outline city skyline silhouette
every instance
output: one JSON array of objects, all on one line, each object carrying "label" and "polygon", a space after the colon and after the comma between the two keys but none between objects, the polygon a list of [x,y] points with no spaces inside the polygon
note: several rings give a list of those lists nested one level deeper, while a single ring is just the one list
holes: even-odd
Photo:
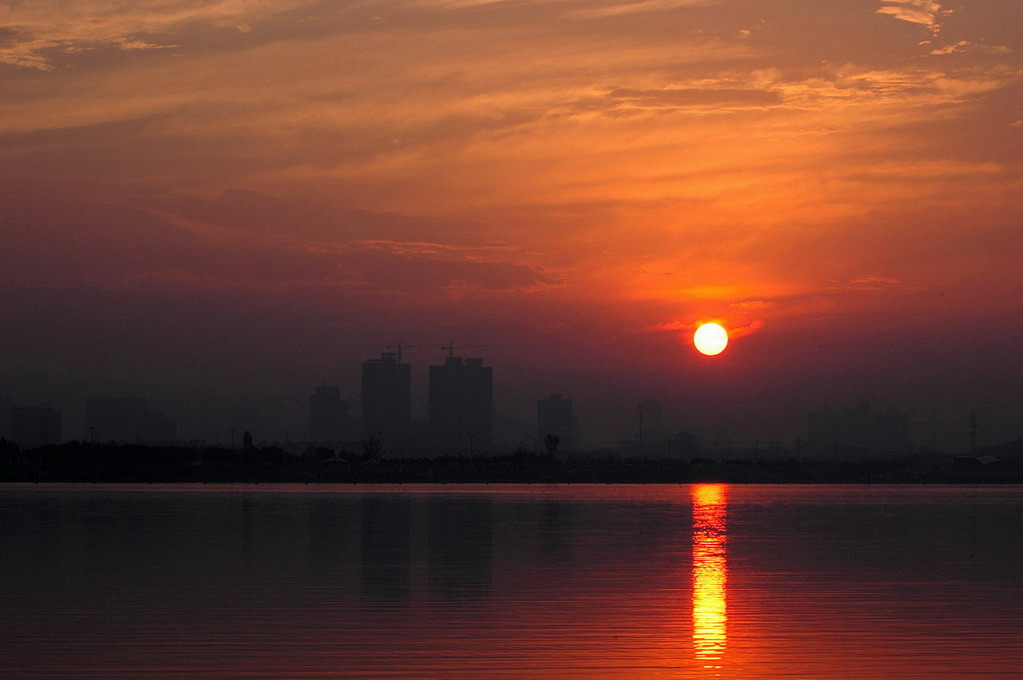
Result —
[{"label": "city skyline silhouette", "polygon": [[[666,405],[657,399],[615,400],[615,424],[580,421],[580,412],[593,416],[593,403],[554,391],[536,393],[527,413],[511,415],[502,400],[502,370],[484,365],[484,359],[456,356],[453,347],[439,347],[443,360],[426,367],[414,366],[398,345],[361,363],[361,387],[317,384],[301,397],[276,394],[191,395],[191,410],[159,396],[160,386],[132,387],[123,383],[113,393],[90,388],[83,400],[51,387],[51,398],[25,403],[0,393],[0,435],[12,439],[15,420],[21,418],[22,447],[76,440],[109,443],[240,445],[242,433],[254,431],[261,446],[325,445],[355,450],[373,438],[389,455],[491,453],[558,448],[562,451],[629,451],[653,454],[696,448],[697,440],[703,450],[788,451],[796,454],[941,452],[955,454],[1018,440],[1018,420],[998,421],[996,412],[985,410],[947,414],[934,407],[914,414],[893,402],[823,402],[775,412],[774,419],[744,424],[741,411],[719,413],[716,419],[701,420],[699,412],[684,413],[675,402]],[[476,365],[487,371],[485,384],[456,376]],[[544,442],[548,434],[558,437],[556,443]],[[196,421],[197,415],[207,423],[205,431]],[[149,401],[153,399],[164,408],[158,411]],[[56,434],[36,435],[41,428]],[[442,372],[452,376],[440,382]]]}]

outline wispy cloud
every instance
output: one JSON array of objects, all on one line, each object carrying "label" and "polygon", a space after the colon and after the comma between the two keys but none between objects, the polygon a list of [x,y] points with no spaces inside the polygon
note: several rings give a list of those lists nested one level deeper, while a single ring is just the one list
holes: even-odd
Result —
[{"label": "wispy cloud", "polygon": [[777,92],[759,89],[717,88],[669,88],[660,89],[644,89],[616,88],[607,93],[610,98],[636,106],[647,108],[676,108],[700,106],[767,106],[781,104],[781,98]]},{"label": "wispy cloud", "polygon": [[759,300],[748,300],[732,303],[729,307],[746,312],[762,312],[777,307],[777,301]]},{"label": "wispy cloud", "polygon": [[937,36],[941,29],[941,18],[952,13],[952,10],[942,8],[942,5],[931,0],[887,0],[882,7],[875,11],[879,14],[890,15],[897,19],[904,21],[921,25],[927,28],[933,36]]},{"label": "wispy cloud", "polygon": [[929,52],[930,55],[946,55],[963,53],[968,52],[979,52],[992,55],[1007,55],[1012,53],[1011,49],[1002,45],[987,45],[979,44],[965,40],[960,41],[943,46],[943,47],[934,49]]},{"label": "wispy cloud", "polygon": [[183,46],[180,44],[157,44],[138,39],[125,38],[117,42],[120,49],[125,51],[136,50],[171,49]]},{"label": "wispy cloud", "polygon": [[712,4],[717,0],[638,0],[631,2],[613,2],[609,4],[592,8],[579,10],[574,13],[575,17],[596,18],[611,17],[634,13],[664,11],[686,6]]},{"label": "wispy cloud", "polygon": [[646,12],[675,9],[682,7],[716,4],[721,0],[618,0],[591,2],[592,7],[578,8],[581,3],[574,0],[412,0],[413,4],[424,6],[451,9],[473,8],[502,5],[513,5],[520,6],[529,4],[536,5],[543,4],[550,5],[555,3],[573,7],[571,14],[578,17],[605,17],[638,12]]},{"label": "wispy cloud", "polygon": [[878,290],[896,288],[905,285],[905,282],[901,279],[893,277],[874,275],[863,275],[852,278],[845,283],[845,287],[857,289],[863,289]]},{"label": "wispy cloud", "polygon": [[314,0],[182,0],[138,0],[129,4],[112,0],[34,0],[30,3],[0,4],[0,35],[7,34],[7,40],[0,39],[0,63],[42,70],[52,70],[55,55],[108,46],[126,50],[163,48],[177,46],[172,42],[162,42],[159,37],[185,26],[199,24],[245,32],[252,22],[280,12],[312,4]]}]

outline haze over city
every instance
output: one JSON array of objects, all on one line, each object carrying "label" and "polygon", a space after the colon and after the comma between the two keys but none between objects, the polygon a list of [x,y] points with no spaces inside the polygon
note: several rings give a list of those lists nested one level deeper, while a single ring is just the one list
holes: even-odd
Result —
[{"label": "haze over city", "polygon": [[[134,2],[76,1],[0,5],[0,394],[22,404],[50,402],[64,410],[68,438],[85,438],[84,400],[92,396],[141,396],[178,421],[178,436],[226,442],[231,426],[273,442],[308,425],[307,398],[317,384],[336,385],[355,408],[362,363],[401,342],[412,369],[413,417],[426,417],[426,371],[451,340],[494,368],[494,407],[507,432],[531,432],[538,400],[556,392],[574,400],[585,440],[597,446],[633,436],[637,402],[657,399],[673,429],[719,431],[748,439],[793,438],[805,430],[807,411],[869,401],[877,410],[895,404],[919,424],[937,420],[945,449],[966,449],[969,413],[977,413],[981,445],[1023,436],[1022,308],[1023,6],[1012,2],[712,0],[504,2],[467,0]],[[715,358],[694,351],[691,334],[703,321],[717,321],[730,331],[730,346]]]}]

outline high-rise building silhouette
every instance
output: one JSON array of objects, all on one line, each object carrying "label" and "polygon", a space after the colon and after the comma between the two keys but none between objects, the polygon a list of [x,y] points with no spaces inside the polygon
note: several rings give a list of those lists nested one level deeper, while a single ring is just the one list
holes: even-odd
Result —
[{"label": "high-rise building silhouette", "polygon": [[86,415],[87,425],[90,429],[90,437],[102,442],[135,443],[147,443],[170,442],[177,438],[177,423],[162,412],[151,410],[147,400],[139,398],[95,397],[86,401]]},{"label": "high-rise building silhouette", "polygon": [[446,453],[476,453],[488,451],[492,448],[493,436],[493,368],[483,366],[483,359],[447,356],[444,365],[429,367],[429,420],[435,446]]},{"label": "high-rise building silhouette", "polygon": [[340,390],[337,386],[322,385],[316,387],[310,398],[310,441],[316,443],[336,443],[345,439],[348,417],[348,403],[340,398]]},{"label": "high-rise building silhouette", "polygon": [[59,444],[61,440],[61,412],[47,405],[41,405],[34,407],[16,407],[11,410],[11,427],[12,439],[24,450],[32,449],[49,444]]},{"label": "high-rise building silhouette", "polygon": [[362,364],[361,396],[363,437],[379,438],[384,452],[407,448],[410,444],[411,432],[411,366],[401,362],[398,352],[384,352],[379,359],[370,359]]},{"label": "high-rise building silhouette", "polygon": [[537,449],[542,450],[546,449],[545,440],[548,435],[553,435],[559,439],[557,450],[562,451],[570,451],[577,450],[579,446],[579,429],[578,420],[573,411],[572,401],[555,394],[546,399],[539,400],[537,404]]}]

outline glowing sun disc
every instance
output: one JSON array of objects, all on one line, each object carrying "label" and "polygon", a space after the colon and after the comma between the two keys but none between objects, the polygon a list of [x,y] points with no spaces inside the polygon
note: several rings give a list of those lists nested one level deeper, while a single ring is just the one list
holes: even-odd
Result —
[{"label": "glowing sun disc", "polygon": [[707,323],[700,326],[695,332],[693,336],[693,342],[697,350],[701,353],[708,356],[714,356],[720,354],[726,347],[728,343],[728,335],[726,330],[720,325],[716,323]]}]

